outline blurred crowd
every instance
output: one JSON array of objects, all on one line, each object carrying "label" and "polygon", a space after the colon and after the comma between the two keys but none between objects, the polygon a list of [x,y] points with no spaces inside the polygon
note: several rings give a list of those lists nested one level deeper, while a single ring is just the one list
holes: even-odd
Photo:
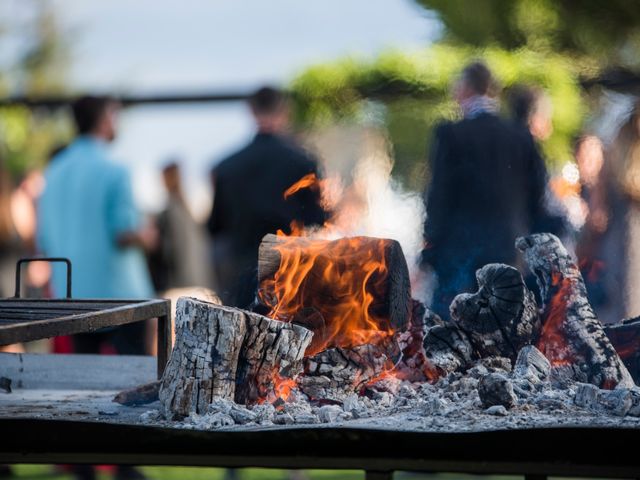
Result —
[{"label": "blurred crowd", "polygon": [[[214,198],[210,216],[203,225],[194,220],[185,197],[180,158],[167,159],[161,173],[167,202],[159,214],[142,216],[135,204],[128,169],[110,159],[109,144],[117,135],[119,103],[110,97],[82,97],[71,106],[78,134],[70,144],[53,151],[44,171],[32,171],[14,179],[0,162],[0,297],[13,295],[17,259],[40,255],[70,257],[74,268],[74,296],[81,298],[147,298],[197,288],[216,293],[226,305],[249,307],[255,296],[258,246],[265,233],[289,232],[292,224],[322,225],[329,214],[320,205],[318,189],[302,189],[285,199],[282,193],[306,175],[322,176],[317,159],[294,140],[289,131],[290,101],[284,92],[265,86],[251,96],[248,103],[256,123],[256,135],[248,145],[219,163],[210,172]],[[635,288],[640,284],[640,197],[640,104],[633,110],[613,141],[606,144],[589,130],[575,140],[574,161],[550,178],[541,145],[551,135],[553,104],[542,88],[520,85],[501,95],[488,68],[478,61],[463,69],[452,92],[463,114],[458,122],[444,122],[435,129],[433,148],[427,155],[431,180],[424,193],[427,216],[422,267],[436,274],[432,308],[446,318],[452,295],[473,288],[475,270],[488,262],[518,263],[513,243],[515,236],[543,230],[557,234],[578,257],[594,307],[602,320],[610,323],[640,312]],[[59,340],[43,348],[61,352],[152,353],[151,328],[133,325]],[[64,274],[41,262],[27,265],[24,295],[51,298],[63,295]]]}]

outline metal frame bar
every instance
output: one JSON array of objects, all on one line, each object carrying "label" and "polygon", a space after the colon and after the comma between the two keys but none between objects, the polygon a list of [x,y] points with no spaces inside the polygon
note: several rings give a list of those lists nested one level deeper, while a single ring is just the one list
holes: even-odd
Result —
[{"label": "metal frame bar", "polygon": [[[0,308],[15,307],[17,312],[36,314],[49,311],[53,318],[30,320],[6,324],[0,323],[0,345],[10,344],[79,333],[93,332],[106,327],[117,326],[157,318],[158,379],[162,375],[171,351],[171,304],[169,300],[156,299],[148,300],[75,299],[68,300],[64,299],[13,299],[0,300]],[[79,310],[88,310],[85,312],[55,317],[56,306],[60,311]]]},{"label": "metal frame bar", "polygon": [[355,469],[367,471],[369,479],[388,480],[394,471],[409,471],[519,475],[538,479],[547,476],[621,478],[637,478],[640,471],[640,459],[635,448],[640,430],[625,428],[547,428],[458,433],[417,432],[325,427],[276,428],[247,431],[199,431],[124,424],[12,418],[0,420],[0,463],[67,463],[208,466],[239,468],[250,467],[295,469]]}]

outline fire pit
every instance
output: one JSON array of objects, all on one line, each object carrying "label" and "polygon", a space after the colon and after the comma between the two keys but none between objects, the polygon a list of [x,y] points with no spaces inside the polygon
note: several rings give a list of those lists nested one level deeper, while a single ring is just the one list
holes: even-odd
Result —
[{"label": "fire pit", "polygon": [[[640,466],[630,444],[640,430],[640,392],[633,381],[637,371],[637,320],[603,328],[593,313],[577,267],[556,236],[540,233],[515,242],[540,285],[542,301],[539,305],[516,268],[492,263],[477,271],[478,291],[457,296],[451,307],[451,320],[443,321],[409,295],[407,268],[400,247],[391,240],[366,238],[329,240],[265,238],[260,254],[260,290],[256,307],[249,311],[184,297],[176,303],[176,341],[156,396],[147,406],[103,404],[122,388],[135,393],[139,380],[78,397],[58,396],[72,403],[59,418],[25,394],[23,404],[0,396],[0,425],[16,432],[17,444],[0,448],[0,461],[16,461],[20,451],[29,450],[29,461],[71,461],[302,468],[362,468],[370,471],[431,470],[456,472],[602,476],[636,476]],[[44,434],[64,420],[65,433],[53,444],[31,449],[28,437],[17,430],[26,426]],[[86,429],[102,440],[80,442],[71,435]]]}]

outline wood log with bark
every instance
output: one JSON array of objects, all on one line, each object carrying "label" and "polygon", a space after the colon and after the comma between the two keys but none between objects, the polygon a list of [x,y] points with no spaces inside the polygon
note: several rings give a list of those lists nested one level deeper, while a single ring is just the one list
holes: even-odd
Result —
[{"label": "wood log with bark", "polygon": [[629,318],[618,323],[604,326],[605,332],[619,356],[620,356],[635,382],[640,385],[640,317]]},{"label": "wood log with bark", "polygon": [[309,352],[314,354],[328,348],[337,347],[349,348],[368,343],[375,343],[388,335],[378,336],[375,331],[390,333],[405,329],[408,324],[411,304],[409,275],[405,258],[399,243],[393,240],[364,237],[343,238],[336,240],[319,240],[302,237],[283,237],[267,234],[260,245],[258,267],[259,301],[270,310],[270,317],[302,324],[315,332]]},{"label": "wood log with bark", "polygon": [[589,303],[583,279],[576,263],[556,236],[546,233],[517,238],[516,247],[521,251],[528,266],[537,279],[543,301],[543,325],[541,335],[537,346],[549,360],[558,378],[564,377],[569,379],[596,385],[602,388],[629,387],[634,385],[632,377],[613,347],[594,311]]},{"label": "wood log with bark", "polygon": [[479,289],[474,293],[464,293],[455,297],[450,307],[452,322],[466,334],[478,357],[501,356],[515,360],[521,348],[536,341],[541,329],[541,322],[533,293],[528,290],[520,273],[516,268],[503,264],[488,264],[477,271],[476,276]]},{"label": "wood log with bark", "polygon": [[255,313],[214,304],[186,297],[178,299],[176,310],[176,341],[162,379],[159,396],[163,413],[167,418],[183,417],[193,413],[204,413],[214,398],[223,398],[242,404],[252,404],[272,394],[279,379],[293,379],[301,372],[303,355],[312,338],[313,333],[303,327],[270,319]]}]

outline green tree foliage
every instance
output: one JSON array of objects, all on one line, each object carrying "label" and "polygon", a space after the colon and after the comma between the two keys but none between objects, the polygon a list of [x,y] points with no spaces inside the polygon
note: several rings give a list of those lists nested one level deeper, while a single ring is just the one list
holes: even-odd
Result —
[{"label": "green tree foliage", "polygon": [[634,0],[474,0],[416,0],[418,4],[437,14],[445,26],[447,40],[479,47],[498,46],[511,50],[527,47],[539,51],[550,50],[574,56],[587,57],[600,66],[639,66],[640,59],[637,54],[640,44],[640,5]]},{"label": "green tree foliage", "polygon": [[566,162],[571,159],[570,147],[572,138],[580,127],[585,110],[574,65],[564,56],[550,53],[542,54],[526,48],[510,51],[495,47],[480,49],[441,44],[416,53],[387,52],[370,62],[348,59],[311,67],[297,77],[291,84],[297,103],[297,117],[300,124],[307,126],[321,125],[329,122],[358,121],[371,109],[363,108],[371,99],[384,105],[384,120],[393,149],[395,160],[394,174],[410,188],[421,189],[428,174],[425,161],[433,126],[443,120],[456,118],[458,111],[450,97],[450,85],[466,63],[477,58],[483,58],[494,72],[502,87],[506,89],[520,83],[540,86],[548,92],[555,107],[553,114],[554,134],[545,142],[544,149],[551,166]]},{"label": "green tree foliage", "polygon": [[[0,95],[6,96],[17,93],[31,95],[59,93],[65,90],[65,75],[68,64],[68,49],[61,34],[53,12],[49,4],[37,1],[21,4],[21,8],[32,9],[32,13],[18,31],[11,31],[7,28],[0,28],[0,42],[3,36],[13,36],[11,44],[17,47],[19,51],[11,63],[0,68]],[[0,107],[0,157],[14,175],[19,176],[29,169],[41,167],[47,160],[51,150],[63,144],[70,138],[71,128],[62,112],[53,114],[47,111],[32,110],[24,106]]]}]

